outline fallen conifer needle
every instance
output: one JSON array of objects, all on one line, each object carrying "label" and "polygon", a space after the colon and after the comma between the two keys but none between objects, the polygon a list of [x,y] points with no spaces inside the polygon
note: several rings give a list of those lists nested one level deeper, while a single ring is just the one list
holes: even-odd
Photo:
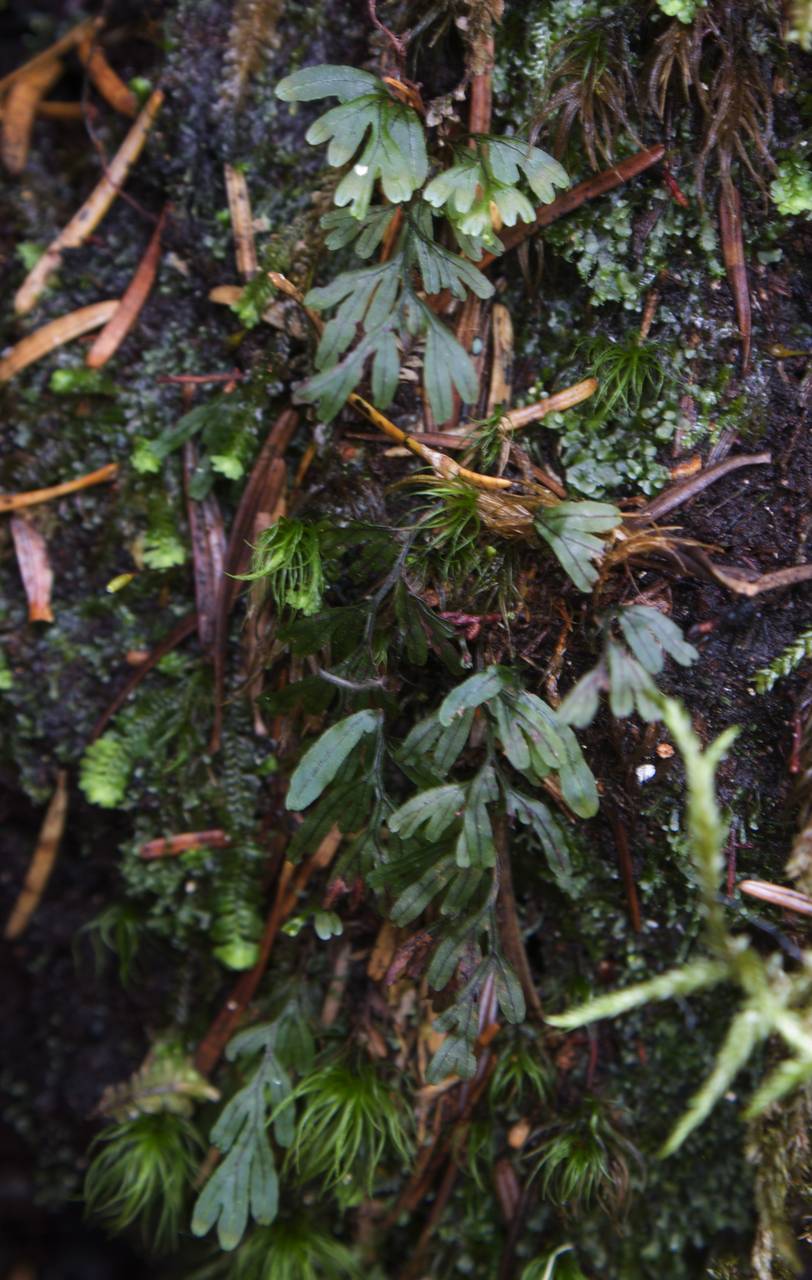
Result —
[{"label": "fallen conifer needle", "polygon": [[152,289],[156,277],[161,251],[161,238],[166,212],[164,208],[144,254],[115,312],[93,343],[86,357],[86,365],[91,368],[101,368],[115,353],[134,325]]},{"label": "fallen conifer needle", "polygon": [[91,36],[103,25],[101,19],[87,19],[77,24],[50,46],[1,78],[0,79],[0,94],[4,93],[15,83],[31,74],[34,70],[54,61],[59,56],[79,44],[82,39]]},{"label": "fallen conifer needle", "polygon": [[28,603],[28,617],[30,622],[52,622],[54,617],[51,607],[51,596],[53,576],[45,540],[28,515],[14,515],[11,519],[11,531],[19,570]]},{"label": "fallen conifer needle", "polygon": [[135,94],[116,73],[110,65],[94,34],[87,33],[78,43],[77,51],[91,81],[99,93],[109,105],[122,114],[132,118],[136,115],[138,108],[138,99]]},{"label": "fallen conifer needle", "polygon": [[12,86],[5,101],[2,122],[2,161],[7,171],[15,176],[21,174],[27,165],[32,130],[40,101],[62,75],[63,65],[58,59],[52,59],[36,67]]},{"label": "fallen conifer needle", "polygon": [[256,274],[258,267],[249,191],[244,173],[226,162],[224,169],[228,204],[235,244],[235,254],[237,268],[243,278],[249,280]]},{"label": "fallen conifer needle", "polygon": [[757,880],[744,880],[739,883],[738,887],[741,892],[748,895],[797,913],[812,915],[812,900],[806,895],[795,890],[768,882]]},{"label": "fallen conifer needle", "polygon": [[108,322],[119,307],[119,299],[111,299],[89,305],[49,322],[16,344],[5,358],[0,359],[0,382],[5,382],[58,347]]},{"label": "fallen conifer needle", "polygon": [[68,805],[67,772],[61,769],[57,774],[55,791],[48,807],[39,835],[34,853],[18,898],[4,929],[4,937],[8,940],[14,940],[22,934],[28,925],[44,893],[54,867],[66,821]]},{"label": "fallen conifer needle", "polygon": [[0,513],[9,512],[40,504],[83,489],[114,479],[119,469],[118,463],[110,463],[92,472],[49,487],[15,494],[0,494]]},{"label": "fallen conifer needle", "polygon": [[163,101],[163,93],[157,89],[152,94],[132,126],[101,180],[85,202],[52,243],[30,272],[15,295],[15,311],[20,315],[28,313],[36,303],[54,272],[59,267],[64,249],[79,247],[95,229],[107,213],[144,145],[150,129]]}]

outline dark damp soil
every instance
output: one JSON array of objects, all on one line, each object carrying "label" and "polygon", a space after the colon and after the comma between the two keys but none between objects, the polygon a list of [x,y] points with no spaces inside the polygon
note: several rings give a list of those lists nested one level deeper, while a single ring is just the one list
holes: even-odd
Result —
[{"label": "dark damp soil", "polygon": [[[130,816],[90,807],[76,785],[75,765],[94,721],[128,673],[122,656],[128,648],[149,647],[175,624],[192,599],[188,570],[174,570],[159,589],[137,588],[126,615],[82,606],[130,562],[125,552],[146,509],[144,488],[124,477],[117,490],[78,499],[70,515],[44,516],[61,603],[57,642],[28,624],[6,532],[0,534],[5,601],[0,618],[15,685],[0,767],[0,918],[11,911],[35,843],[55,763],[71,766],[70,824],[47,892],[22,940],[0,943],[2,1053],[0,1057],[0,1276],[16,1263],[31,1262],[39,1280],[94,1280],[155,1274],[136,1252],[83,1225],[77,1198],[101,1092],[133,1071],[177,995],[176,957],[145,965],[137,981],[123,990],[113,959],[97,955],[84,928],[121,889],[116,850],[132,834]],[[205,299],[209,288],[233,277],[227,228],[213,215],[223,209],[222,159],[271,158],[264,107],[248,112],[238,133],[212,109],[212,87],[219,82],[231,8],[224,0],[135,3],[119,0],[105,9],[110,25],[125,32],[116,58],[124,76],[161,74],[174,103],[163,146],[126,188],[138,205],[120,202],[89,246],[67,257],[49,316],[85,303],[89,274],[101,270],[106,296],[116,296],[131,278],[146,233],[141,206],[155,213],[168,197],[175,207],[167,247],[181,264],[151,300],[118,374],[128,383],[124,414],[98,398],[60,401],[47,393],[47,374],[35,372],[8,421],[0,449],[0,480],[4,491],[50,483],[54,475],[128,457],[141,412],[160,426],[179,402],[158,404],[154,382],[159,373],[226,365],[230,346]],[[719,773],[722,800],[733,807],[752,799],[752,830],[737,851],[737,874],[779,880],[795,822],[792,799],[793,714],[803,674],[782,682],[768,700],[752,696],[752,674],[812,622],[812,589],[809,584],[742,600],[712,583],[651,569],[635,575],[641,591],[667,583],[675,620],[696,640],[702,661],[671,682],[709,736],[734,722],[745,726],[738,749]],[[743,424],[737,447],[772,451],[773,465],[738,470],[675,513],[684,535],[720,550],[730,562],[762,571],[805,561],[812,522],[812,441],[800,393],[804,360],[759,361],[757,379],[742,388],[768,407],[755,431]],[[74,210],[94,171],[93,152],[80,124],[43,132],[23,194],[0,195],[0,276],[6,293],[19,283],[19,241],[46,241]],[[644,729],[601,717],[584,737],[590,757],[630,832],[645,914],[656,918],[667,890],[656,876],[661,817],[634,780],[634,766],[651,752]],[[810,331],[812,232],[797,228],[786,241],[782,265],[756,275],[756,340],[762,346]],[[309,21],[301,4],[281,28],[269,79],[306,47],[308,60],[364,61],[365,33],[345,4],[321,3]],[[86,10],[76,3],[13,1],[0,12],[0,75],[27,55],[33,27],[80,18]],[[296,125],[274,123],[273,147],[282,151],[280,189],[266,195],[267,214],[305,210],[318,164],[300,153]],[[317,464],[312,474],[311,502],[339,501],[338,476]],[[696,295],[707,316],[731,317],[728,294],[698,283]],[[592,661],[588,637],[573,638],[565,675],[577,676]],[[530,946],[530,961],[551,968],[566,962],[567,942],[556,953],[537,939]],[[371,447],[365,463],[381,488],[401,474]],[[602,1049],[608,1071],[631,1053],[613,1030]],[[606,825],[595,838],[605,866],[615,869],[613,832]],[[518,266],[508,261],[503,271],[507,297],[524,290]],[[161,53],[156,33],[166,21],[182,46]],[[273,357],[288,377],[300,353],[280,346]],[[595,963],[615,964],[614,941],[608,930]],[[78,75],[59,86],[68,99],[82,91]],[[533,379],[533,369],[519,360],[520,393]],[[619,917],[626,908],[618,886],[613,907]],[[529,298],[525,323],[532,328],[537,316]],[[252,360],[254,334],[239,355]],[[723,358],[738,360],[734,337]],[[639,950],[662,944],[648,935]]]}]

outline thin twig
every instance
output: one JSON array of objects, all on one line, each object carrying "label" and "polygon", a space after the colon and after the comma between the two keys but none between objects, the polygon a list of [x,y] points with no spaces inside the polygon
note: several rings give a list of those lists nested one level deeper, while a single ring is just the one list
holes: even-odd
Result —
[{"label": "thin twig", "polygon": [[156,838],[141,845],[139,849],[139,856],[145,860],[178,856],[192,849],[203,847],[212,848],[228,847],[231,843],[231,837],[223,830],[219,828],[199,831],[180,833],[172,836]]},{"label": "thin twig", "polygon": [[657,520],[683,505],[727,474],[742,467],[769,464],[772,460],[770,452],[764,452],[754,455],[738,455],[706,468],[685,480],[662,492],[636,512],[632,513],[630,519],[650,521]]},{"label": "thin twig", "polygon": [[196,385],[236,382],[245,380],[248,375],[239,369],[235,368],[228,372],[205,374],[175,374],[159,375],[156,379],[157,384]]},{"label": "thin twig", "polygon": [[368,11],[370,19],[375,27],[382,33],[392,48],[399,70],[404,68],[407,51],[408,39],[401,38],[384,25],[377,15],[377,0],[368,0]]},{"label": "thin twig", "polygon": [[89,741],[93,742],[103,733],[110,721],[145,677],[157,664],[162,658],[197,629],[197,613],[193,611],[183,618],[154,648],[127,680],[102,713],[94,725]]},{"label": "thin twig", "polygon": [[505,430],[516,431],[541,420],[549,414],[555,412],[562,412],[588,399],[597,391],[599,384],[596,378],[590,377],[570,386],[553,393],[543,400],[528,406],[508,411],[501,421]]}]

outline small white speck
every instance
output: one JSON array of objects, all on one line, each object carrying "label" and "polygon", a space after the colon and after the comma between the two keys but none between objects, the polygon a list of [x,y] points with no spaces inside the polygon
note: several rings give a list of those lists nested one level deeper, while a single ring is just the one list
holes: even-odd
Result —
[{"label": "small white speck", "polygon": [[656,774],[656,767],[650,763],[639,766],[635,771],[639,783],[643,784],[652,779]]},{"label": "small white speck", "polygon": [[368,165],[356,164],[354,167],[354,172],[359,176],[365,176],[368,171]]}]

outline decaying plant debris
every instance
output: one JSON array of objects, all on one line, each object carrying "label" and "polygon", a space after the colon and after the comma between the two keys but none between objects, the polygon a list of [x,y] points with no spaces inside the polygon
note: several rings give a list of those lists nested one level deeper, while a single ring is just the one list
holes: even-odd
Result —
[{"label": "decaying plant debris", "polygon": [[12,0],[0,14],[1,267],[5,286],[0,483],[3,866],[8,1063],[0,1067],[2,1171],[0,1270],[48,1275],[60,1231],[121,1272],[179,1277],[539,1280],[788,1277],[810,1268],[812,797],[809,220],[812,210],[809,5],[757,0],[646,0],[607,8],[590,0],[155,0],[36,10]]}]

